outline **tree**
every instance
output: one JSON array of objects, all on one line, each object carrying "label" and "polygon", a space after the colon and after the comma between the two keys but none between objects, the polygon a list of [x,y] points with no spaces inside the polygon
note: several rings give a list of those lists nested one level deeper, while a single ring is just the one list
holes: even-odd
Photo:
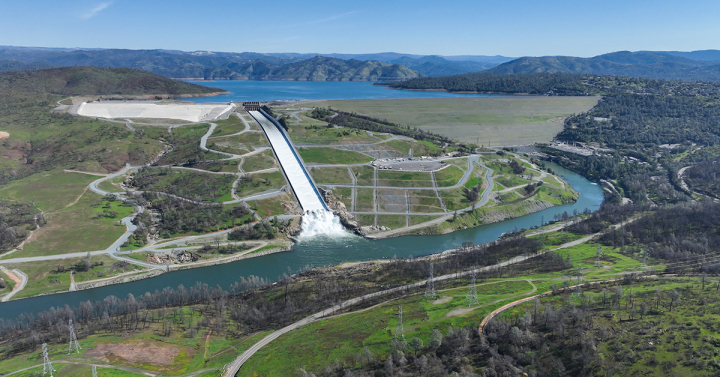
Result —
[{"label": "tree", "polygon": [[416,337],[412,339],[409,344],[412,349],[413,349],[415,356],[416,357],[417,357],[417,353],[423,346],[423,341],[420,339]]},{"label": "tree", "polygon": [[429,342],[429,346],[434,349],[438,349],[441,346],[443,338],[442,334],[439,330],[435,329],[433,329],[430,336]]},{"label": "tree", "polygon": [[676,289],[672,289],[669,293],[670,303],[669,307],[669,311],[672,311],[673,305],[677,303],[681,300],[681,294]]}]

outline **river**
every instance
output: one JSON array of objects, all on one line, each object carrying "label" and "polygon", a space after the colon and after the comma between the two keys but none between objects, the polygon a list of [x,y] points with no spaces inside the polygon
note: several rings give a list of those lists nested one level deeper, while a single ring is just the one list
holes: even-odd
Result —
[{"label": "river", "polygon": [[231,94],[208,97],[182,98],[182,100],[200,103],[258,101],[289,100],[327,100],[350,99],[375,99],[420,98],[479,97],[489,97],[508,96],[502,95],[468,93],[449,93],[441,91],[413,91],[390,89],[384,86],[373,85],[369,82],[336,82],[314,81],[253,81],[231,80],[220,80],[216,81],[187,81],[197,84],[224,89],[232,93]]},{"label": "river", "polygon": [[443,235],[407,236],[377,240],[370,240],[352,235],[342,238],[317,238],[297,243],[291,251],[243,260],[221,265],[177,271],[138,281],[79,291],[16,300],[0,304],[0,318],[11,319],[23,313],[34,313],[48,309],[53,306],[76,305],[85,300],[96,301],[111,295],[123,298],[129,293],[139,296],[148,291],[161,290],[165,287],[176,287],[181,284],[188,287],[199,281],[213,286],[218,285],[226,289],[240,277],[253,275],[276,281],[283,273],[294,273],[306,266],[332,265],[347,261],[360,261],[384,258],[419,256],[431,254],[458,247],[465,241],[471,241],[477,244],[490,242],[498,238],[504,233],[523,228],[530,228],[552,220],[557,213],[598,209],[603,200],[603,194],[600,187],[577,174],[552,163],[545,163],[581,194],[577,202],[552,208],[517,218]]}]

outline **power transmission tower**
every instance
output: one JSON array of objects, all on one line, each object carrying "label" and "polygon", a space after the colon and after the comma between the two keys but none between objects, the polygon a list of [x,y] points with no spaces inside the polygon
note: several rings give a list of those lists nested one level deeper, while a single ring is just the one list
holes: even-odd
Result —
[{"label": "power transmission tower", "polygon": [[596,260],[594,266],[594,268],[600,268],[600,260],[602,257],[603,256],[602,247],[599,246],[597,250],[596,256]]},{"label": "power transmission tower", "polygon": [[582,281],[583,273],[583,269],[580,265],[579,267],[578,265],[576,274],[577,278],[577,282],[578,286]]},{"label": "power transmission tower", "polygon": [[94,364],[92,369],[93,377],[97,377],[97,372],[96,367]]},{"label": "power transmission tower", "polygon": [[433,269],[433,265],[431,262],[429,272],[429,278],[427,281],[426,285],[425,298],[428,300],[434,300],[436,297],[435,289],[434,284]]},{"label": "power transmission tower", "polygon": [[466,296],[466,300],[465,302],[468,307],[473,307],[471,306],[479,305],[476,288],[476,283],[475,266],[472,267],[471,282]]},{"label": "power transmission tower", "polygon": [[643,249],[641,252],[641,261],[640,268],[648,267],[647,266],[647,261],[648,255],[647,251]]},{"label": "power transmission tower", "polygon": [[402,306],[399,306],[398,321],[398,322],[395,333],[395,339],[402,339],[404,342],[405,338],[404,335],[404,331],[402,321]]},{"label": "power transmission tower", "polygon": [[69,352],[70,353],[72,353],[73,349],[75,349],[75,351],[79,353],[79,351],[81,348],[78,341],[77,336],[76,336],[72,319],[69,319],[69,325],[68,323],[70,335]]},{"label": "power transmission tower", "polygon": [[55,371],[49,358],[46,343],[42,343],[42,349],[44,361],[43,368],[43,375],[47,374],[45,373],[50,373],[50,377],[53,377],[53,372],[56,372]]}]

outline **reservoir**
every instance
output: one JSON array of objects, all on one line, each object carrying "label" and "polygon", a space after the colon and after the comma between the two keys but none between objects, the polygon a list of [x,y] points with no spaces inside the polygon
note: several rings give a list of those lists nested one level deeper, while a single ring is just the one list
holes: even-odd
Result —
[{"label": "reservoir", "polygon": [[125,298],[129,292],[138,297],[148,291],[160,291],[166,287],[176,287],[182,283],[187,288],[199,282],[206,283],[212,287],[218,285],[226,289],[240,277],[253,275],[275,281],[284,274],[297,273],[301,268],[336,264],[347,261],[362,261],[396,257],[400,258],[427,255],[458,247],[465,241],[471,241],[477,244],[493,241],[505,233],[524,228],[530,228],[552,220],[556,214],[585,210],[596,211],[603,200],[602,188],[579,175],[552,163],[545,163],[581,194],[577,202],[555,207],[517,218],[443,235],[407,236],[377,240],[369,240],[354,235],[338,238],[325,238],[319,237],[297,243],[291,251],[242,260],[226,264],[171,272],[148,279],[86,290],[16,300],[0,304],[0,318],[12,319],[23,313],[35,313],[46,310],[53,306],[77,306],[80,302],[101,300],[110,295]]},{"label": "reservoir", "polygon": [[217,81],[188,81],[196,84],[223,89],[232,93],[231,94],[206,97],[182,98],[181,100],[202,103],[215,102],[226,103],[232,101],[236,102],[251,101],[298,100],[326,100],[349,99],[383,99],[406,98],[438,98],[461,97],[498,97],[507,95],[451,93],[440,91],[413,91],[390,89],[384,86],[374,85],[370,82],[343,82],[321,81],[253,81],[231,80],[219,80]]}]

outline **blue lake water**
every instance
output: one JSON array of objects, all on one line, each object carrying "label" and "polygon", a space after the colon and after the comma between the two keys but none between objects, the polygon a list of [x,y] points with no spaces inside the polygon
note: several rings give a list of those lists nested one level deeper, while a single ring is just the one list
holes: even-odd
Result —
[{"label": "blue lake water", "polygon": [[419,98],[482,97],[495,97],[504,95],[450,93],[439,91],[413,91],[390,89],[384,86],[376,86],[369,82],[340,82],[318,81],[262,81],[221,80],[212,82],[196,81],[188,81],[196,84],[223,89],[233,94],[206,97],[184,98],[182,99],[200,103],[217,102],[267,101],[300,100],[365,99]]}]

